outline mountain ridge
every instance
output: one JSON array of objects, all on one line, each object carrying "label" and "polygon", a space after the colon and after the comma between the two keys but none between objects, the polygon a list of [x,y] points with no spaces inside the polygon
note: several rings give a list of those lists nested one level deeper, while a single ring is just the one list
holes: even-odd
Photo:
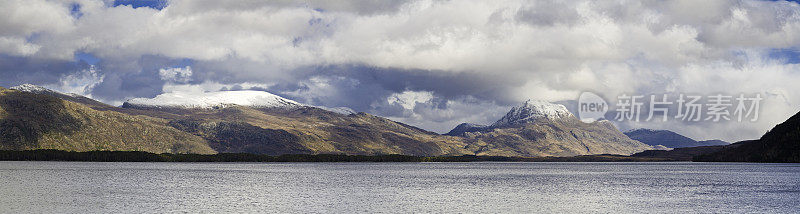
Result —
[{"label": "mountain ridge", "polygon": [[528,100],[521,105],[513,107],[505,116],[490,126],[462,123],[445,135],[464,137],[467,142],[481,154],[490,155],[511,155],[526,154],[536,156],[567,156],[601,154],[631,154],[653,148],[640,142],[632,140],[623,134],[611,123],[605,120],[588,123],[582,122],[568,111],[565,106],[544,101],[536,101]]},{"label": "mountain ridge", "polygon": [[789,162],[796,163],[800,162],[800,112],[796,114],[776,126],[756,140],[741,141],[736,143],[725,146],[720,150],[715,152],[694,157],[694,161],[725,162]]},{"label": "mountain ridge", "polygon": [[[646,145],[631,140],[619,132],[613,124],[600,122],[589,124],[583,123],[570,114],[562,112],[563,106],[530,101],[500,119],[509,123],[500,123],[484,135],[480,132],[469,132],[464,136],[454,136],[442,135],[409,125],[361,112],[344,114],[298,103],[266,92],[244,92],[258,95],[248,97],[272,97],[268,101],[231,98],[236,102],[218,98],[232,93],[211,93],[211,101],[202,97],[191,97],[164,105],[136,105],[135,101],[119,107],[89,102],[76,102],[67,97],[56,95],[34,95],[26,92],[30,98],[45,96],[68,104],[73,109],[82,109],[93,114],[133,117],[152,122],[161,132],[174,133],[168,136],[182,136],[194,145],[202,145],[205,150],[178,151],[193,153],[239,152],[274,155],[289,154],[335,154],[368,155],[399,154],[421,156],[494,155],[527,157],[540,156],[568,156],[592,154],[629,154],[647,149]],[[107,150],[144,151],[159,153],[176,151],[146,147],[133,148],[123,146],[118,148],[107,148]],[[106,136],[96,131],[113,132],[113,126],[91,130],[80,130],[76,132],[85,137]],[[132,137],[141,137],[142,133],[127,132],[123,134],[106,137],[110,140],[118,140],[125,135]],[[58,147],[44,147],[44,149],[63,149],[71,151],[83,151],[88,148]],[[66,139],[60,142],[72,144],[91,143],[86,141]],[[180,146],[182,141],[161,141],[160,142]],[[186,100],[199,101],[200,105],[186,104]],[[105,119],[100,118],[91,120],[99,123],[107,123]],[[21,111],[13,114],[31,114],[31,112]],[[25,149],[43,149],[32,146]],[[43,120],[34,124],[46,124]]]},{"label": "mountain ridge", "polygon": [[55,149],[73,151],[112,150],[141,151],[160,153],[185,153],[212,154],[217,153],[206,144],[204,139],[178,130],[168,126],[166,120],[144,116],[135,116],[113,111],[98,111],[84,104],[59,98],[53,95],[39,94],[12,89],[0,89],[0,150]]},{"label": "mountain ridge", "polygon": [[624,132],[624,134],[633,139],[652,146],[658,146],[660,145],[669,148],[683,148],[690,147],[707,146],[728,145],[729,143],[719,140],[710,140],[698,141],[690,138],[668,130],[660,130],[640,128],[641,129],[635,129]]}]

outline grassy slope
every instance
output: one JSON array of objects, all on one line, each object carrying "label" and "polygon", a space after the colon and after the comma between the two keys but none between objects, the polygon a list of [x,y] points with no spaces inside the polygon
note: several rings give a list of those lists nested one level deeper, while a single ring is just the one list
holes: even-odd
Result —
[{"label": "grassy slope", "polygon": [[202,138],[180,131],[167,125],[167,120],[143,116],[134,116],[112,111],[97,111],[83,104],[68,101],[45,95],[40,95],[0,88],[0,150],[46,149],[55,149],[71,151],[109,150],[128,151],[144,151],[158,153],[190,153],[211,154],[215,153]]},{"label": "grassy slope", "polygon": [[628,155],[650,149],[648,145],[630,139],[608,122],[583,123],[576,118],[569,118],[550,122],[535,122],[509,127],[497,128],[489,132],[476,132],[464,134],[469,144],[468,149],[476,150],[478,155],[509,156],[569,156],[603,154],[619,154]]},{"label": "grassy slope", "polygon": [[184,110],[173,111],[193,119],[189,121],[173,121],[179,129],[185,130],[209,139],[213,148],[220,152],[244,152],[268,154],[274,155],[292,153],[310,154],[331,153],[339,153],[365,155],[398,154],[425,156],[456,155],[539,156],[567,156],[601,154],[630,154],[651,148],[640,142],[631,140],[610,124],[601,123],[587,124],[574,120],[552,123],[533,123],[518,127],[505,128],[483,133],[470,133],[465,137],[447,136],[434,133],[383,118],[363,113],[348,115],[342,115],[310,107],[291,110],[269,109],[255,109],[244,107],[231,107],[220,109],[198,110],[189,113]]},{"label": "grassy slope", "polygon": [[[221,109],[197,110],[190,113],[183,112],[185,117],[192,118],[191,121],[173,121],[179,128],[210,139],[212,147],[221,152],[253,152],[253,148],[264,154],[304,153],[305,154],[340,153],[366,155],[387,154],[401,154],[429,156],[433,155],[466,154],[471,153],[463,149],[464,144],[452,137],[442,136],[413,127],[382,118],[363,113],[348,115],[342,115],[310,107],[289,110],[273,109],[255,109],[244,107],[230,107]],[[269,146],[275,142],[283,142],[277,145]],[[245,138],[241,135],[258,137]]]}]

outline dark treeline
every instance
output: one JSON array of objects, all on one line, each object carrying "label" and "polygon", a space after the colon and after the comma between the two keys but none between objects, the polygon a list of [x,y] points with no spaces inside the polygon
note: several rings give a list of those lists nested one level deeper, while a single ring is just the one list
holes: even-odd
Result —
[{"label": "dark treeline", "polygon": [[159,154],[135,151],[101,151],[75,152],[56,150],[34,150],[16,151],[0,150],[0,161],[78,161],[101,162],[469,162],[486,161],[509,162],[603,162],[626,161],[669,161],[664,159],[650,158],[643,158],[614,155],[600,155],[569,157],[540,157],[534,158],[466,155],[458,156],[425,157],[401,155],[377,155],[373,156],[332,154],[318,154],[314,155],[304,154],[298,154],[274,156],[243,153],[223,153],[211,155],[193,154]]}]

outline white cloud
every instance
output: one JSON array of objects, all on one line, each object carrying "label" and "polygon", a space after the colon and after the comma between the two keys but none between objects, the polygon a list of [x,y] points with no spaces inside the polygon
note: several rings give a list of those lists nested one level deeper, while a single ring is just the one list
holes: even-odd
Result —
[{"label": "white cloud", "polygon": [[38,52],[41,47],[40,45],[33,44],[29,43],[24,40],[20,38],[10,37],[0,37],[0,53],[7,54],[15,56],[29,56],[34,54]]},{"label": "white cloud", "polygon": [[163,68],[159,70],[159,74],[162,80],[166,80],[167,81],[185,83],[191,80],[192,76],[192,70],[191,66],[185,66],[187,67],[179,68],[181,67],[173,68]]},{"label": "white cloud", "polygon": [[89,69],[85,69],[75,73],[65,75],[60,78],[58,84],[46,85],[47,88],[50,88],[61,92],[78,94],[92,98],[91,94],[95,86],[103,82],[105,76],[98,72],[95,66],[90,66]]},{"label": "white cloud", "polygon": [[36,34],[60,34],[74,29],[73,18],[70,16],[69,11],[63,3],[43,1],[39,0],[9,0],[7,1],[0,1],[0,13],[3,17],[0,21],[0,54],[7,54],[17,56],[30,56],[39,52],[42,46],[32,41]]},{"label": "white cloud", "polygon": [[237,91],[240,90],[244,90],[263,89],[269,86],[265,84],[244,82],[244,83],[229,84],[225,84],[213,81],[207,81],[202,83],[194,84],[172,83],[165,84],[162,90],[165,93],[193,93],[197,94],[209,92],[213,92],[229,90]]},{"label": "white cloud", "polygon": [[[506,114],[510,107],[498,105],[491,101],[476,99],[470,96],[461,97],[453,100],[428,99],[423,96],[425,102],[415,102],[412,109],[408,109],[403,116],[391,116],[388,118],[409,124],[414,124],[424,129],[431,130],[442,133],[447,132],[459,124],[464,123],[473,123],[487,125],[492,124]],[[421,100],[412,98],[412,100]]]},{"label": "white cloud", "polygon": [[395,93],[391,95],[387,99],[388,104],[395,104],[399,105],[408,110],[413,110],[415,106],[419,103],[424,103],[429,101],[434,98],[432,92],[424,91],[405,91],[401,93]]}]

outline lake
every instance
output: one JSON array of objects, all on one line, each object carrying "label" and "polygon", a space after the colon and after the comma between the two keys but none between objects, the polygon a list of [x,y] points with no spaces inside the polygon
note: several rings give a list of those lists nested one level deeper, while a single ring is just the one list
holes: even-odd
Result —
[{"label": "lake", "polygon": [[800,164],[702,163],[505,163],[492,162],[472,163],[98,163],[76,162],[0,162],[0,213],[114,213],[215,212],[339,213],[362,212],[509,212],[516,213],[591,212],[728,213],[753,212],[794,213],[800,211]]}]

